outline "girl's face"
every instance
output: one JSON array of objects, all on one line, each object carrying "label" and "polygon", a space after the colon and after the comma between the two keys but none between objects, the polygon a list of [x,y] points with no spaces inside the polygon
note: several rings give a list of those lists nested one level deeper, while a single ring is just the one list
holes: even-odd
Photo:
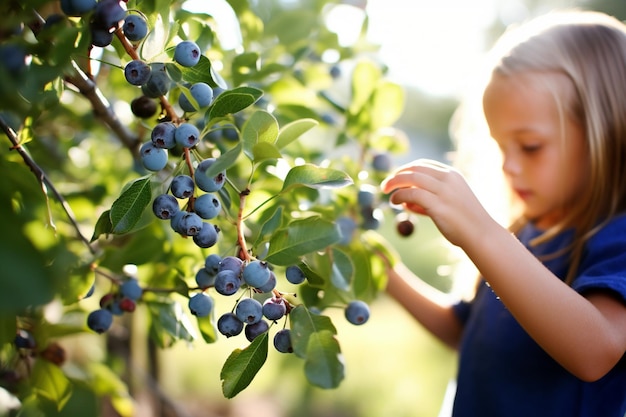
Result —
[{"label": "girl's face", "polygon": [[[501,150],[503,158],[503,171],[514,194],[521,202],[524,216],[533,221],[540,228],[545,229],[557,224],[581,195],[585,185],[588,168],[587,147],[582,126],[563,111],[559,112],[555,97],[571,97],[573,86],[565,76],[557,74],[540,74],[505,76],[495,74],[487,87],[483,97],[484,111],[491,135],[496,141]],[[564,98],[561,107],[565,107]]]}]

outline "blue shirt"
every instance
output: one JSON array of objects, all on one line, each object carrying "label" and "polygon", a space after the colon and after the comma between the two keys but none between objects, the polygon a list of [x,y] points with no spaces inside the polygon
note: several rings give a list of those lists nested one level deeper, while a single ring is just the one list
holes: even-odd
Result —
[{"label": "blue shirt", "polygon": [[[472,303],[461,303],[455,306],[455,312],[464,324],[464,332],[460,347],[456,394],[454,402],[453,417],[624,417],[626,413],[626,356],[606,375],[595,383],[584,382],[571,374],[544,352],[516,321],[489,286],[483,280]],[[590,239],[586,247],[577,276],[572,284],[573,289],[581,293],[593,289],[609,290],[626,303],[626,215],[614,219]],[[518,238],[535,256],[549,254],[571,242],[571,233],[565,232],[546,243],[531,247],[527,243],[541,232],[529,224],[518,234]],[[543,261],[544,265],[563,280],[567,271],[567,259],[563,257]]]}]

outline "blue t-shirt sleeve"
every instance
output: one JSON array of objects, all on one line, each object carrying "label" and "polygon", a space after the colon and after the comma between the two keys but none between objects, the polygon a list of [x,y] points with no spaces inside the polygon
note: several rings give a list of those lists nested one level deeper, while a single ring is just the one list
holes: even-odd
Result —
[{"label": "blue t-shirt sleeve", "polygon": [[613,292],[626,303],[626,216],[621,216],[608,224],[589,240],[576,278],[572,284],[573,288],[580,293],[591,290],[608,290]]}]

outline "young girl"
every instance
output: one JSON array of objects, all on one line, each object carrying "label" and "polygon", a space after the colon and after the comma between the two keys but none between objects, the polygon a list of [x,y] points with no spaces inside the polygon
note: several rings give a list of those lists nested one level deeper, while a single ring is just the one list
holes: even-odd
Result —
[{"label": "young girl", "polygon": [[459,350],[459,365],[453,415],[473,417],[554,416],[625,417],[626,405],[626,26],[604,14],[578,11],[551,14],[516,29],[517,43],[499,57],[482,97],[484,115],[491,136],[501,150],[503,174],[522,213],[509,229],[501,227],[481,204],[462,175],[451,167],[429,160],[418,160],[398,169],[382,183],[382,191],[390,194],[391,201],[431,218],[445,238],[462,249],[480,272],[481,279],[472,302],[443,303],[401,263],[389,267],[388,293],[443,342]]}]

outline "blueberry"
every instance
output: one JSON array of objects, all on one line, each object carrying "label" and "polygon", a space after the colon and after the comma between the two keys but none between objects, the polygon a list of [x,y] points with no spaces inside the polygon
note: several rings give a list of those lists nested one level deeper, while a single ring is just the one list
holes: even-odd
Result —
[{"label": "blueberry", "polygon": [[14,44],[5,44],[0,46],[0,66],[4,67],[9,73],[15,76],[19,75],[26,67],[26,57],[27,55],[25,50],[22,46]]},{"label": "blueberry", "polygon": [[139,284],[138,279],[130,278],[123,282],[120,287],[120,292],[123,296],[135,301],[139,299],[143,295],[143,290]]},{"label": "blueberry", "polygon": [[227,337],[231,337],[240,334],[243,329],[244,325],[242,321],[238,319],[234,313],[229,312],[224,314],[218,319],[217,326],[219,332]]},{"label": "blueberry", "polygon": [[270,277],[270,271],[267,262],[256,260],[247,264],[244,268],[242,274],[243,279],[249,286],[254,287],[260,287],[266,284]]},{"label": "blueberry", "polygon": [[372,167],[377,171],[385,173],[390,171],[392,167],[393,163],[391,156],[387,153],[380,153],[373,156],[372,162]]},{"label": "blueberry", "polygon": [[204,267],[210,274],[215,275],[219,272],[219,263],[221,262],[222,258],[217,254],[209,254],[205,259],[205,263]]},{"label": "blueberry", "polygon": [[113,320],[113,317],[110,311],[105,309],[99,309],[91,312],[88,316],[87,321],[87,325],[89,328],[97,333],[102,333],[108,330],[112,324]]},{"label": "blueberry", "polygon": [[157,110],[157,105],[155,100],[146,96],[142,95],[132,100],[130,104],[132,113],[136,116],[143,119],[147,119],[152,117],[156,114]]},{"label": "blueberry", "polygon": [[213,299],[206,294],[202,293],[198,293],[190,298],[188,305],[190,312],[194,315],[198,317],[204,317],[208,316],[211,312],[213,307]]},{"label": "blueberry", "polygon": [[189,100],[187,96],[183,93],[179,96],[179,104],[182,109],[187,112],[193,112],[198,110],[209,105],[213,98],[213,90],[208,84],[201,82],[192,85],[189,92],[197,104],[198,108],[194,107],[194,104]]},{"label": "blueberry", "polygon": [[154,199],[152,207],[154,215],[159,219],[166,220],[171,218],[180,211],[180,208],[178,202],[174,196],[167,194],[161,194]]},{"label": "blueberry", "polygon": [[257,337],[262,334],[269,330],[269,326],[267,322],[262,320],[255,323],[251,324],[245,326],[244,332],[247,339],[251,342]]},{"label": "blueberry", "polygon": [[226,173],[224,170],[218,173],[217,175],[210,177],[206,175],[206,172],[209,168],[215,161],[215,158],[207,158],[199,163],[196,169],[194,178],[197,186],[202,190],[206,192],[216,192],[222,188],[226,180]]},{"label": "blueberry", "polygon": [[174,148],[176,146],[175,133],[176,127],[173,123],[169,122],[161,122],[156,125],[153,129],[151,133],[151,140],[156,147],[168,149]]},{"label": "blueberry", "polygon": [[266,300],[263,304],[262,309],[262,314],[269,320],[273,321],[278,320],[286,314],[287,308],[284,298],[271,297]]},{"label": "blueberry", "polygon": [[123,29],[124,34],[128,40],[134,42],[139,41],[147,36],[148,28],[147,22],[143,16],[136,14],[128,14],[124,20]]},{"label": "blueberry", "polygon": [[218,293],[224,295],[232,295],[238,291],[240,287],[241,282],[237,274],[231,270],[224,270],[217,273],[215,280],[215,288]]},{"label": "blueberry", "polygon": [[181,42],[176,45],[174,53],[174,60],[179,64],[186,67],[192,67],[196,65],[199,61],[201,56],[201,52],[199,46],[195,42],[186,40]]},{"label": "blueberry", "polygon": [[140,155],[143,166],[148,170],[153,171],[159,171],[164,168],[167,164],[168,160],[168,155],[167,150],[155,147],[152,142],[146,142],[141,146],[140,151]]},{"label": "blueberry", "polygon": [[149,65],[145,62],[139,59],[130,61],[125,67],[124,70],[124,74],[127,81],[130,85],[140,86],[148,81],[151,73],[151,69]]},{"label": "blueberry", "polygon": [[96,0],[61,0],[60,5],[62,12],[68,16],[79,16],[92,10],[96,7]]},{"label": "blueberry", "polygon": [[243,268],[244,263],[240,258],[233,256],[225,256],[220,262],[218,268],[218,272],[224,270],[230,270],[234,272],[238,277],[241,273]]},{"label": "blueberry", "polygon": [[143,94],[152,98],[157,98],[166,94],[169,90],[171,86],[171,81],[166,71],[166,66],[162,63],[152,63],[150,76],[146,82],[146,83],[141,86]]},{"label": "blueberry", "polygon": [[212,193],[208,193],[200,196],[195,199],[194,204],[194,210],[201,218],[206,219],[212,219],[216,217],[220,212],[221,208],[221,204],[219,200]]},{"label": "blueberry", "polygon": [[293,348],[291,340],[291,334],[290,329],[282,329],[276,333],[274,337],[273,342],[274,346],[278,352],[285,353],[293,353]]},{"label": "blueberry", "polygon": [[199,141],[200,137],[200,133],[198,128],[194,125],[190,123],[183,123],[178,126],[175,132],[175,139],[178,144],[186,148],[190,148],[196,145]]},{"label": "blueberry", "polygon": [[204,268],[200,268],[197,272],[195,276],[195,280],[199,288],[204,289],[208,288],[214,285],[216,276],[208,271]]},{"label": "blueberry", "polygon": [[173,195],[177,198],[182,199],[186,199],[192,196],[195,189],[195,185],[193,179],[187,175],[182,174],[174,177],[170,185],[170,189]]},{"label": "blueberry", "polygon": [[235,309],[235,314],[243,323],[248,324],[252,324],[256,323],[261,320],[263,315],[262,310],[262,304],[254,298],[243,298],[237,305]]},{"label": "blueberry", "polygon": [[20,329],[15,336],[14,341],[15,347],[25,349],[33,349],[36,347],[36,343],[32,333],[22,329]]},{"label": "blueberry", "polygon": [[119,0],[100,0],[95,6],[91,25],[96,28],[112,32],[119,27],[120,23],[125,19],[126,13]]},{"label": "blueberry", "polygon": [[186,211],[182,210],[177,211],[174,215],[170,217],[170,225],[172,229],[173,230],[178,233],[183,234],[182,229],[180,229],[180,222],[183,217],[186,213]]},{"label": "blueberry", "polygon": [[217,242],[219,235],[219,228],[212,224],[203,221],[200,231],[195,235],[193,235],[193,240],[195,244],[199,247],[204,248],[209,248],[214,246]]},{"label": "blueberry", "polygon": [[362,207],[366,207],[373,206],[375,202],[375,196],[374,187],[367,185],[363,185],[359,190],[357,196],[357,201],[358,205]]},{"label": "blueberry", "polygon": [[111,44],[113,39],[114,35],[106,29],[99,29],[95,27],[90,27],[91,39],[91,45],[99,47],[105,47]]},{"label": "blueberry", "polygon": [[270,277],[268,281],[263,285],[259,287],[256,287],[256,290],[262,293],[268,293],[272,291],[276,286],[277,284],[277,280],[275,275],[273,271],[270,271]]},{"label": "blueberry", "polygon": [[203,223],[201,218],[196,214],[192,212],[184,212],[183,216],[180,219],[178,225],[178,232],[186,236],[194,236],[198,234],[203,227]]},{"label": "blueberry", "polygon": [[344,310],[344,314],[347,320],[352,324],[357,325],[361,325],[367,322],[369,318],[370,314],[369,306],[364,302],[360,300],[354,300],[349,303]]},{"label": "blueberry", "polygon": [[338,243],[341,245],[348,245],[352,240],[352,238],[357,227],[357,225],[354,219],[347,216],[343,216],[337,219],[336,223],[339,229],[341,235],[341,239]]},{"label": "blueberry", "polygon": [[295,284],[300,284],[304,281],[306,277],[304,273],[300,267],[296,265],[291,265],[286,268],[285,274],[286,278],[290,283]]}]

